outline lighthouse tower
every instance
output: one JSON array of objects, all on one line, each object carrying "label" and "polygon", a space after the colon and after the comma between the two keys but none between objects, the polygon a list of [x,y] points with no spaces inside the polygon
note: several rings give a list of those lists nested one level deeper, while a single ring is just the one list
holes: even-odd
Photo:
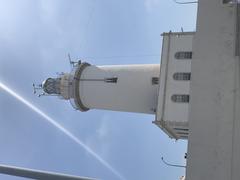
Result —
[{"label": "lighthouse tower", "polygon": [[84,62],[84,63],[78,62],[74,67],[73,71],[70,73],[64,73],[57,78],[48,78],[42,83],[42,87],[45,93],[53,95],[57,95],[66,100],[70,100],[73,106],[80,111],[87,111],[91,109],[101,109],[119,111],[143,113],[151,114],[155,114],[157,105],[158,87],[158,81],[160,69],[160,64],[136,65],[119,65],[97,66]]}]

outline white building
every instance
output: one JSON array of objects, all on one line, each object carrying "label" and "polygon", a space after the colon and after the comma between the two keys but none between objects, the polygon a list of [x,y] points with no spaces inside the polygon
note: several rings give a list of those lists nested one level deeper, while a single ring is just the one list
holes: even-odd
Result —
[{"label": "white building", "polygon": [[154,123],[164,130],[171,138],[180,139],[188,139],[188,129],[189,131],[188,122],[189,105],[190,97],[189,93],[190,89],[191,72],[192,50],[192,43],[194,34],[193,32],[177,33],[163,33],[163,41],[161,63],[161,67],[159,83],[158,102],[156,117]]}]

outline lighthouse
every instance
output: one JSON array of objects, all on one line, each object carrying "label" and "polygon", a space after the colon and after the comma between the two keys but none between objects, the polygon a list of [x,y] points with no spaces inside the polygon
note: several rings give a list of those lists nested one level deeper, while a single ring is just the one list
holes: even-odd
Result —
[{"label": "lighthouse", "polygon": [[48,78],[41,84],[41,88],[44,92],[44,95],[54,95],[59,97],[64,100],[69,100],[75,109],[84,112],[94,109],[139,113],[150,114],[154,115],[153,123],[162,129],[170,138],[179,139],[188,139],[188,113],[190,96],[189,93],[190,89],[192,50],[192,43],[195,32],[170,32],[162,34],[163,40],[161,63],[157,64],[108,65],[100,66],[81,61],[75,62],[70,61],[73,66],[71,73],[61,73],[58,77]]},{"label": "lighthouse", "polygon": [[42,87],[45,93],[53,95],[57,95],[63,99],[70,100],[72,105],[78,110],[83,111],[87,111],[91,109],[102,109],[107,110],[131,112],[151,114],[155,114],[157,105],[158,87],[158,81],[160,69],[160,64],[134,65],[118,65],[96,66],[85,62],[81,63],[80,62],[74,65],[74,70],[70,73],[64,73],[56,78],[48,78],[42,83]]}]

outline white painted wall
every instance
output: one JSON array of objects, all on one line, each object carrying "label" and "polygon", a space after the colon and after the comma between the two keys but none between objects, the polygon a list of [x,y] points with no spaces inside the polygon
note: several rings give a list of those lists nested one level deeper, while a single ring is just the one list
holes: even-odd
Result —
[{"label": "white painted wall", "polygon": [[221,0],[199,0],[197,28],[193,43],[193,49],[194,55],[192,63],[192,78],[190,87],[191,91],[189,122],[190,131],[188,145],[187,175],[186,180],[240,180],[240,173],[239,169],[240,165],[240,103],[240,76],[239,72],[240,62],[239,57],[235,57],[236,23],[236,6],[232,5],[223,5]]},{"label": "white painted wall", "polygon": [[82,101],[85,106],[91,109],[103,109],[116,111],[135,112],[140,113],[155,114],[154,109],[156,109],[157,103],[158,85],[152,85],[152,77],[159,77],[160,65],[158,64],[147,64],[145,65],[125,65],[103,66],[90,66],[85,68],[81,76],[81,79],[101,79],[113,77],[117,77],[118,79],[117,83],[107,83],[99,81],[80,81],[80,96]]},{"label": "white painted wall", "polygon": [[[159,86],[158,103],[155,123],[165,130],[169,135],[170,137],[177,138],[183,138],[178,135],[176,130],[173,128],[181,128],[188,129],[188,121],[189,103],[177,103],[172,101],[171,97],[175,94],[185,94],[189,95],[190,87],[190,81],[180,81],[174,80],[173,75],[178,72],[191,72],[191,65],[192,59],[176,59],[174,55],[178,52],[192,52],[192,42],[194,34],[193,32],[188,32],[184,33],[181,32],[177,33],[163,33],[163,44],[161,61],[160,82]],[[181,132],[186,140],[186,132]]]}]

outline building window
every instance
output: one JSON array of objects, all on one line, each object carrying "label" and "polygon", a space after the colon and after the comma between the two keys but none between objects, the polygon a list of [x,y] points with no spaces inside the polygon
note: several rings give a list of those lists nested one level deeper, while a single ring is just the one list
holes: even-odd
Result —
[{"label": "building window", "polygon": [[171,96],[171,100],[174,102],[181,103],[189,103],[190,98],[189,95],[183,94],[176,94]]},{"label": "building window", "polygon": [[114,78],[104,78],[104,82],[109,83],[117,83],[118,79],[117,77],[112,77]]},{"label": "building window", "polygon": [[180,60],[183,59],[192,59],[192,52],[188,51],[182,51],[180,52],[176,52],[175,54],[175,58]]},{"label": "building window", "polygon": [[174,73],[173,75],[173,79],[175,80],[184,81],[189,81],[191,78],[191,73],[187,73],[179,72],[178,73]]},{"label": "building window", "polygon": [[157,77],[152,77],[152,84],[154,85],[159,84],[159,78]]},{"label": "building window", "polygon": [[238,0],[223,0],[223,4],[235,4],[239,2]]}]

